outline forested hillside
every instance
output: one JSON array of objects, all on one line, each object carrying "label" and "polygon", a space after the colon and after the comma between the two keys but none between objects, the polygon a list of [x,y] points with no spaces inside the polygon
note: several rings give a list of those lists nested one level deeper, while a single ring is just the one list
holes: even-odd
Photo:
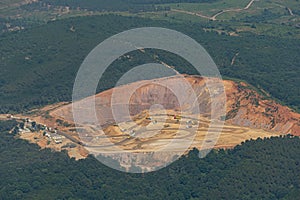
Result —
[{"label": "forested hillside", "polygon": [[13,135],[8,134],[8,130],[14,126],[16,122],[0,122],[0,147],[1,155],[0,160],[1,164],[0,169],[0,199],[134,199],[250,199],[297,199],[300,194],[300,176],[299,172],[300,160],[300,138],[288,136],[278,138],[251,140],[231,150],[216,150],[212,152],[204,159],[199,159],[197,149],[191,152],[166,168],[156,172],[144,174],[128,174],[113,170],[105,166],[92,157],[78,161],[69,158],[65,152],[55,153],[48,150],[40,150],[37,146],[18,139],[14,139]]},{"label": "forested hillside", "polygon": [[[214,32],[204,32],[199,24],[173,24],[163,21],[155,21],[133,17],[124,17],[112,15],[71,18],[53,22],[27,30],[2,34],[0,40],[1,63],[0,84],[0,113],[19,112],[59,101],[70,101],[73,83],[78,69],[87,54],[100,42],[116,33],[133,28],[149,26],[166,27],[180,31],[195,39],[207,49],[219,67],[221,74],[225,77],[242,79],[257,87],[262,88],[276,98],[295,108],[299,108],[300,104],[299,77],[300,70],[299,65],[300,61],[299,52],[300,40],[283,39],[265,36],[259,36],[252,34],[241,34],[238,38],[226,35],[220,35]],[[129,69],[137,65],[158,61],[153,58],[155,53],[159,59],[176,67],[179,72],[192,74],[196,72],[184,60],[165,52],[149,50],[144,54],[137,51],[133,52],[130,59],[122,58],[113,64],[100,82],[98,92],[112,87],[121,75]],[[238,53],[234,65],[231,65],[232,59]]]}]

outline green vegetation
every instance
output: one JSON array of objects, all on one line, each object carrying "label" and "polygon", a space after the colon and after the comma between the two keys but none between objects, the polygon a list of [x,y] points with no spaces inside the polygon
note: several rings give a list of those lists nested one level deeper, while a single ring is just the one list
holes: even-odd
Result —
[{"label": "green vegetation", "polygon": [[[73,18],[53,22],[24,31],[3,34],[0,39],[1,64],[0,87],[0,113],[19,112],[59,101],[70,101],[73,84],[78,68],[88,53],[99,43],[112,35],[132,28],[148,26],[166,27],[180,31],[195,39],[207,49],[217,64],[223,76],[245,80],[254,86],[269,92],[273,98],[274,97],[297,109],[300,105],[299,76],[299,67],[300,59],[298,52],[300,41],[296,40],[263,36],[258,37],[252,33],[244,34],[239,37],[232,37],[211,32],[202,31],[201,24],[190,23],[185,25],[166,22],[166,21],[149,20],[133,17],[124,17],[112,15],[96,16]],[[164,62],[174,66],[182,73],[195,74],[195,70],[184,60],[172,54],[160,51],[148,50],[144,53],[137,51],[131,53],[131,60],[125,57],[114,62],[104,75],[99,84],[98,92],[113,87],[116,82],[126,71],[135,66],[146,63],[157,62],[154,55]],[[231,59],[238,53],[235,64],[231,65]]]},{"label": "green vegetation", "polygon": [[90,1],[80,0],[75,1],[69,0],[41,0],[41,1],[23,6],[22,8],[28,10],[44,10],[42,9],[50,10],[49,6],[48,5],[55,7],[61,6],[68,7],[71,9],[86,10],[84,9],[91,11],[122,11],[139,12],[152,11],[156,10],[154,6],[155,5],[142,4],[138,4],[126,1],[118,0],[109,0],[111,1],[103,0],[88,0]]},{"label": "green vegetation", "polygon": [[91,11],[97,10],[102,11],[102,10],[111,11],[129,11],[132,9],[140,9],[140,11],[147,7],[144,6],[147,5],[161,4],[170,3],[185,3],[183,2],[191,3],[195,3],[214,2],[219,0],[109,0],[111,1],[103,0],[88,0],[90,1],[80,0],[75,1],[69,0],[42,0],[38,3],[34,3],[29,5],[34,5],[38,4],[42,6],[43,6],[43,4],[55,6],[67,6],[73,9],[77,9],[77,8],[90,10]]},{"label": "green vegetation", "polygon": [[[295,0],[283,0],[261,1],[255,1],[248,7],[247,7],[251,0],[221,0],[216,2],[196,3],[183,3],[185,2],[180,3],[162,4],[168,6],[173,9],[178,9],[193,12],[197,12],[209,17],[211,17],[220,12],[225,11],[215,19],[225,20],[229,20],[233,17],[239,19],[245,16],[254,16],[259,15],[264,12],[264,9],[268,9],[277,14],[281,14],[276,17],[278,19],[283,18],[280,20],[286,21],[286,20],[295,18],[298,16],[293,15],[289,12],[288,8],[292,10],[292,14],[294,9],[297,14],[297,11],[300,7],[299,1]],[[288,16],[288,18],[284,19],[284,16]],[[226,14],[228,16],[222,16]]]},{"label": "green vegetation", "polygon": [[[238,11],[229,11],[217,16],[215,21],[209,20],[215,14],[225,10],[244,8],[250,0],[87,0],[41,0],[35,3],[21,6],[22,0],[4,1],[0,2],[0,70],[0,113],[24,112],[34,108],[61,101],[70,101],[74,80],[78,69],[87,54],[98,44],[107,38],[119,32],[133,28],[150,26],[171,28],[187,34],[204,46],[216,62],[223,77],[234,80],[244,80],[249,83],[261,93],[276,99],[300,111],[299,69],[300,24],[299,26],[300,7],[299,0],[289,0],[255,1],[249,9]],[[299,171],[300,161],[300,138],[291,136],[277,137],[247,141],[231,150],[214,150],[204,159],[198,159],[198,150],[194,150],[168,167],[157,172],[139,175],[125,174],[111,169],[103,165],[91,156],[84,160],[77,161],[68,158],[66,152],[56,153],[48,149],[40,151],[37,146],[16,138],[8,132],[16,126],[16,121],[0,121],[0,199],[190,199],[297,199],[300,195],[300,175]],[[110,66],[100,81],[97,92],[111,88],[121,76],[131,68],[142,64],[162,61],[173,66],[181,73],[197,74],[193,67],[183,59],[171,53],[147,48],[145,52],[135,51],[121,57]],[[226,118],[234,117],[237,110],[232,110]],[[59,120],[56,122],[69,126],[66,122]],[[188,13],[178,12],[173,9],[192,12]],[[198,16],[194,13],[199,13],[206,16]],[[105,15],[110,12],[115,14]]]},{"label": "green vegetation", "polygon": [[23,5],[19,3],[15,4],[6,2],[9,7],[0,8],[0,17],[7,19],[19,19],[21,15],[23,22],[23,27],[27,28],[27,24],[36,23],[37,25],[46,22],[61,19],[77,16],[98,15],[110,13],[119,14],[125,16],[137,16],[154,19],[185,23],[190,22],[195,22],[208,23],[206,29],[210,26],[215,26],[215,28],[207,30],[236,34],[249,31],[259,35],[267,35],[279,37],[296,38],[300,39],[300,31],[299,26],[300,14],[300,5],[298,0],[283,0],[261,1],[254,1],[251,5],[249,0],[113,0],[109,1],[105,0],[44,0]]},{"label": "green vegetation", "polygon": [[7,8],[5,7],[13,6],[15,4],[19,4],[25,1],[23,0],[1,0],[0,5],[0,9]]},{"label": "green vegetation", "polygon": [[194,150],[169,166],[159,171],[145,174],[126,174],[106,167],[91,156],[84,160],[77,161],[69,158],[65,152],[59,153],[48,150],[39,150],[38,146],[34,145],[22,140],[16,139],[6,132],[14,126],[14,122],[0,122],[0,149],[1,153],[0,178],[0,199],[262,199],[297,199],[300,193],[300,178],[299,169],[300,161],[299,152],[300,138],[288,136],[247,141],[231,150],[214,150],[205,159],[199,159],[198,150]]},{"label": "green vegetation", "polygon": [[143,12],[156,11],[165,11],[170,10],[170,6],[155,6],[156,3],[158,5],[168,3],[181,3],[185,2],[190,3],[196,3],[213,2],[219,0],[141,0],[109,0],[111,1],[103,0],[88,0],[90,1],[83,0],[79,0],[75,1],[71,0],[41,0],[38,2],[36,2],[22,6],[22,9],[29,10],[48,10],[54,9],[50,7],[67,7],[72,10],[76,10],[99,11],[103,12],[112,11],[127,11],[133,13]]},{"label": "green vegetation", "polygon": [[212,2],[200,3],[202,4],[196,3],[185,3],[169,4],[165,4],[175,9],[180,9],[193,12],[199,12],[203,14],[208,16],[212,16],[217,13],[221,10],[223,10],[231,8],[241,8],[246,6],[249,1],[250,0],[229,0],[223,1],[225,0],[219,0],[221,1]]},{"label": "green vegetation", "polygon": [[209,30],[222,32],[239,34],[241,32],[251,32],[260,35],[269,35],[279,37],[299,38],[300,33],[299,24],[300,15],[296,13],[300,10],[300,3],[296,0],[255,1],[246,10],[245,8],[250,2],[250,0],[244,0],[240,1],[236,0],[222,0],[217,2],[197,3],[177,3],[161,4],[160,6],[170,7],[172,11],[164,12],[156,12],[149,15],[146,13],[140,13],[139,16],[143,16],[147,18],[166,20],[174,22],[180,22],[184,23],[192,21],[193,22],[198,22],[207,23],[208,26],[214,26],[215,28]]}]

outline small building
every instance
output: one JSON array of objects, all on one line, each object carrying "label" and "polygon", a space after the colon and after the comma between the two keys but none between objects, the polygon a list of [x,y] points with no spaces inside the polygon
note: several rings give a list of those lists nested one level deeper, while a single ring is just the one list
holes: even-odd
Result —
[{"label": "small building", "polygon": [[30,129],[29,129],[26,127],[23,128],[25,129],[20,128],[17,130],[21,133],[30,133],[31,132]]},{"label": "small building", "polygon": [[62,142],[65,137],[57,134],[58,133],[50,133],[46,132],[46,134],[44,131],[44,135],[50,140],[52,140],[57,144],[62,143]]},{"label": "small building", "polygon": [[53,136],[52,138],[56,144],[62,143],[63,139],[63,137],[59,135],[55,135],[57,136]]}]

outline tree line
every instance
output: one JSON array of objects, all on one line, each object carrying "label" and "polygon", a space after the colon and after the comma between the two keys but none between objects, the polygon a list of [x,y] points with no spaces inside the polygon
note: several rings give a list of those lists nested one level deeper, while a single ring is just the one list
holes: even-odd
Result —
[{"label": "tree line", "polygon": [[7,132],[16,124],[10,121],[0,123],[0,124],[0,149],[1,153],[0,162],[0,199],[133,199],[256,199],[298,199],[300,192],[300,175],[299,170],[300,162],[299,151],[300,139],[289,135],[255,140],[249,140],[230,150],[213,150],[204,159],[199,159],[199,150],[195,149],[167,167],[155,172],[143,174],[127,174],[107,167],[91,156],[84,160],[75,161],[69,158],[66,152],[54,152],[48,149],[40,150],[38,146],[16,138]]},{"label": "tree line", "polygon": [[[298,54],[299,40],[256,35],[249,33],[240,34],[239,38],[226,35],[221,35],[215,32],[206,32],[201,29],[207,25],[194,23],[181,24],[133,17],[125,17],[114,15],[106,15],[102,16],[95,16],[71,18],[48,23],[43,25],[19,32],[7,33],[2,34],[0,40],[1,61],[0,86],[0,113],[21,112],[45,105],[62,101],[71,101],[72,87],[78,70],[85,57],[97,45],[105,39],[122,31],[134,28],[152,26],[169,28],[183,32],[196,40],[205,48],[215,61],[223,77],[244,80],[256,87],[261,88],[268,92],[275,98],[296,109],[300,107],[299,75],[299,69],[300,58]],[[107,69],[99,83],[97,92],[112,88],[123,74],[133,67],[142,64],[162,61],[174,66],[180,73],[197,74],[196,70],[184,59],[176,55],[163,51],[147,49],[145,54],[138,51],[129,53],[130,59],[126,57],[117,60]],[[231,60],[239,52],[234,65],[231,65]]]}]

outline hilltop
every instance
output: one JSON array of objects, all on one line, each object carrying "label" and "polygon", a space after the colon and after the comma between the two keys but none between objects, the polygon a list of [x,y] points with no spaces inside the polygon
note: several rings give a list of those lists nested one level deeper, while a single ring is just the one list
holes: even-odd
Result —
[{"label": "hilltop", "polygon": [[[227,98],[226,108],[227,106],[226,122],[235,125],[253,128],[263,129],[285,134],[290,133],[296,135],[300,135],[300,114],[296,113],[287,107],[281,105],[257,92],[253,87],[243,82],[237,82],[229,80],[223,80]],[[108,121],[112,121],[113,117],[111,111],[111,96],[113,92],[120,92],[118,101],[120,104],[124,103],[129,94],[127,92],[140,85],[144,85],[138,88],[130,99],[131,105],[143,105],[139,107],[136,106],[131,109],[131,115],[136,115],[140,113],[145,109],[149,109],[152,103],[163,105],[166,109],[181,110],[176,103],[171,104],[170,102],[176,102],[177,100],[175,95],[168,91],[163,87],[156,83],[165,82],[175,85],[182,78],[174,76],[176,77],[164,78],[138,82],[122,86],[118,89],[114,88],[100,93],[96,95],[96,105],[98,114],[103,124]],[[198,97],[199,104],[210,105],[210,98],[208,90],[205,87],[205,78],[197,76],[192,76],[186,75],[185,78],[192,86]],[[71,105],[65,105],[50,112],[50,114],[68,121],[72,121],[72,116]],[[205,115],[211,112],[207,107]],[[89,113],[86,113],[87,122],[88,121]],[[124,96],[124,100],[120,99]]]},{"label": "hilltop", "polygon": [[[194,140],[189,149],[194,147],[201,149],[205,143],[216,143],[213,148],[232,148],[247,140],[276,136],[287,134],[300,135],[300,114],[294,112],[287,107],[281,105],[259,93],[246,83],[227,80],[223,81],[227,98],[226,107],[226,115],[219,116],[220,120],[225,120],[225,124],[219,138],[211,138],[206,135],[212,122],[210,118],[210,95],[205,85],[206,77],[185,75],[185,79],[190,83],[198,98],[198,105],[203,108],[201,115],[187,114],[188,105],[184,108],[180,108],[178,101],[172,92],[161,86],[157,83],[166,83],[174,85],[180,83],[180,77],[176,76],[136,82],[110,89],[95,95],[97,116],[99,121],[93,121],[89,112],[82,113],[82,118],[86,121],[81,124],[75,124],[73,119],[72,104],[65,102],[34,111],[28,117],[36,122],[58,130],[58,133],[66,137],[61,144],[38,142],[45,140],[42,135],[33,134],[29,137],[21,133],[23,139],[27,139],[34,143],[38,143],[42,148],[53,148],[59,151],[65,149],[69,151],[69,155],[78,159],[88,156],[87,151],[95,153],[100,149],[107,151],[115,151],[112,144],[131,152],[152,152],[167,144],[175,138],[176,150],[185,145],[184,140]],[[129,106],[132,122],[128,122],[126,117],[116,125],[112,112],[111,99],[113,92],[117,93],[119,109],[125,106],[128,94],[133,88],[137,88],[130,98]],[[151,110],[152,104],[160,104],[166,108],[164,112]],[[90,101],[89,97],[74,104],[81,104]],[[213,135],[218,134],[218,128],[209,131]],[[180,120],[174,119],[174,115],[181,115]],[[74,143],[76,147],[70,148],[69,143]],[[122,120],[122,112],[117,114]],[[118,161],[125,162],[121,156]],[[99,129],[98,123],[103,127]],[[159,163],[160,158],[155,157]],[[146,131],[143,127],[147,127]]]}]

